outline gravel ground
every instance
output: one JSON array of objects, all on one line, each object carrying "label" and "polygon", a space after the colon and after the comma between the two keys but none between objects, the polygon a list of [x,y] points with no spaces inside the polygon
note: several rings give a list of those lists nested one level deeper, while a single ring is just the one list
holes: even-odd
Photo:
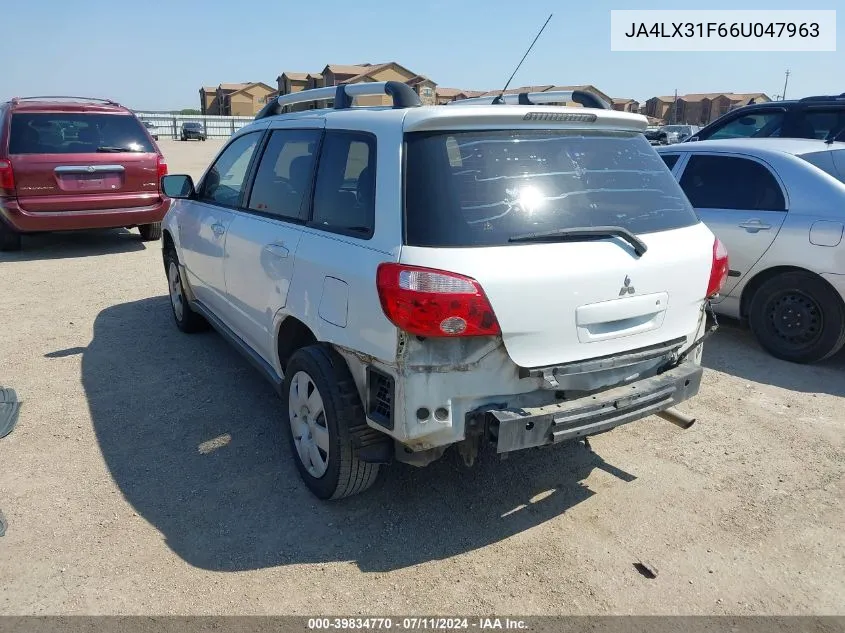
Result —
[{"label": "gravel ground", "polygon": [[[688,432],[654,417],[593,439],[593,453],[578,445],[528,451],[500,461],[490,453],[471,471],[449,457],[423,470],[396,464],[369,494],[336,503],[317,503],[302,485],[281,438],[279,401],[255,371],[214,332],[185,337],[172,325],[159,246],[140,243],[134,230],[30,236],[21,253],[0,255],[0,383],[15,388],[24,403],[18,427],[0,443],[0,508],[10,524],[0,543],[0,613],[5,614],[466,614],[845,614],[844,456],[845,438],[845,356],[814,367],[789,365],[763,354],[745,330],[729,324],[706,344],[702,393],[682,409],[700,419]],[[161,142],[172,172],[199,174],[220,143]],[[640,560],[657,569],[657,578],[647,578],[634,567]]]}]

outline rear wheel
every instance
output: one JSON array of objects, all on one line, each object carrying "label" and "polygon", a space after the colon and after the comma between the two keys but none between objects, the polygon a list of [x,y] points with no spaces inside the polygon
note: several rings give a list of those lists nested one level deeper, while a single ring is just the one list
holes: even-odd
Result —
[{"label": "rear wheel", "polygon": [[749,322],[752,330],[759,343],[772,355],[783,360],[799,363],[810,363],[822,360],[836,354],[845,344],[845,307],[842,300],[828,284],[813,274],[802,272],[788,272],[765,281],[755,293],[752,299],[749,312]]},{"label": "rear wheel", "polygon": [[313,345],[301,349],[294,353],[287,365],[283,393],[284,414],[287,419],[286,430],[298,470],[307,487],[320,499],[337,499],[361,493],[376,482],[380,465],[360,461],[354,443],[356,435],[367,430],[363,409],[355,384],[344,360],[332,349],[322,345]]},{"label": "rear wheel", "polygon": [[171,248],[165,254],[165,267],[167,272],[169,293],[172,311],[177,326],[182,332],[191,333],[202,331],[208,328],[208,324],[202,316],[192,310],[187,300],[175,251]]},{"label": "rear wheel", "polygon": [[21,235],[13,229],[0,220],[0,251],[16,251],[21,249]]},{"label": "rear wheel", "polygon": [[162,226],[161,222],[157,222],[138,226],[142,241],[155,241],[160,239],[162,235]]}]

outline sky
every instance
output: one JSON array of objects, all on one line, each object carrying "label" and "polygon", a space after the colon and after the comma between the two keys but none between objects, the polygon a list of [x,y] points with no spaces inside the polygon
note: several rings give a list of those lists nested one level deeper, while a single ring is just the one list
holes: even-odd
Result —
[{"label": "sky", "polygon": [[[15,96],[59,94],[108,97],[139,111],[198,108],[200,86],[260,80],[274,87],[282,71],[319,72],[325,65],[395,61],[443,86],[487,91],[502,87],[550,12],[555,15],[513,81],[512,86],[548,84],[567,85],[592,84],[613,98],[633,98],[642,102],[655,95],[719,92],[782,94],[786,69],[790,70],[787,98],[845,92],[845,4],[840,0],[812,0],[807,4],[788,0],[712,0],[708,3],[664,0],[641,0],[632,6],[620,1],[584,0],[515,2],[511,0],[347,0],[238,2],[169,0],[122,1],[118,0],[43,0],[26,2],[6,0],[2,9],[4,30],[0,45],[0,101]],[[610,9],[656,9],[837,9],[837,52],[744,53],[610,52]]]}]

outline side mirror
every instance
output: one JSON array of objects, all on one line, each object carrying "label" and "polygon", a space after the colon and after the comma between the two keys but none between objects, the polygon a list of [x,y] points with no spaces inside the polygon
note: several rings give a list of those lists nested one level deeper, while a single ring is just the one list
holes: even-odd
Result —
[{"label": "side mirror", "polygon": [[166,196],[171,198],[182,199],[192,198],[195,194],[194,184],[190,175],[166,175],[161,178],[161,189]]}]

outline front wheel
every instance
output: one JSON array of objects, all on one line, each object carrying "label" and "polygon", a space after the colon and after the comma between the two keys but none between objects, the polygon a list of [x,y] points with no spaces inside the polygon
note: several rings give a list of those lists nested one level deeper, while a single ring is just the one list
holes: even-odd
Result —
[{"label": "front wheel", "polygon": [[360,461],[354,443],[356,435],[368,429],[358,392],[345,361],[331,348],[319,344],[303,348],[294,353],[287,365],[283,393],[284,414],[287,418],[286,431],[299,473],[308,488],[320,499],[337,499],[361,493],[376,482],[380,465]]},{"label": "front wheel", "polygon": [[759,343],[772,355],[783,360],[799,363],[813,363],[835,355],[845,344],[845,307],[841,298],[825,281],[813,274],[798,271],[781,274],[766,281],[754,292],[749,311],[749,324]]},{"label": "front wheel", "polygon": [[191,309],[185,293],[180,271],[178,260],[175,250],[171,247],[165,254],[165,267],[167,274],[170,301],[173,315],[177,326],[182,332],[191,333],[202,331],[208,329],[208,324],[203,317]]}]

